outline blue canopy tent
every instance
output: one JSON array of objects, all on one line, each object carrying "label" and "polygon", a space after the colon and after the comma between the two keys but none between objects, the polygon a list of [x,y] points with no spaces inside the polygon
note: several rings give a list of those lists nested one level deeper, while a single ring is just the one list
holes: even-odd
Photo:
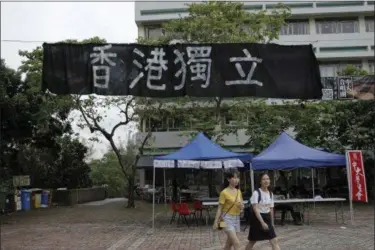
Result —
[{"label": "blue canopy tent", "polygon": [[[240,153],[235,153],[225,149],[215,143],[205,136],[203,132],[200,132],[195,138],[186,145],[177,151],[168,155],[156,157],[154,161],[153,186],[155,189],[155,168],[193,168],[220,169],[224,166],[225,168],[244,167],[243,162],[250,162],[252,158],[252,154]],[[154,227],[154,205],[153,203],[153,229]]]},{"label": "blue canopy tent", "polygon": [[253,155],[244,153],[235,153],[225,149],[220,146],[216,144],[205,136],[201,131],[194,139],[182,148],[175,152],[168,155],[156,157],[155,160],[190,160],[201,161],[223,159],[239,159],[243,161],[251,161]]},{"label": "blue canopy tent", "polygon": [[292,138],[284,132],[266,149],[252,159],[252,166],[254,170],[275,170],[299,167],[308,167],[331,166],[341,166],[346,164],[346,160],[344,155],[330,153],[305,146]]},{"label": "blue canopy tent", "polygon": [[344,155],[330,153],[305,146],[292,138],[284,132],[266,149],[257,156],[253,158],[251,165],[252,188],[254,191],[253,170],[277,170],[295,168],[304,168],[334,166],[346,166],[346,159]]}]

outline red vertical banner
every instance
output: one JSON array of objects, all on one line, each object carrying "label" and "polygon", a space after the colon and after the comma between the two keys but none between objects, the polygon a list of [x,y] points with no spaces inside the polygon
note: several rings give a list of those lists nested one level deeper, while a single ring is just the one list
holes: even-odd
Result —
[{"label": "red vertical banner", "polygon": [[347,152],[347,162],[348,166],[347,167],[350,185],[351,185],[351,192],[350,194],[352,201],[363,202],[368,203],[368,199],[366,183],[365,170],[364,171],[363,157],[362,152],[359,150],[350,150],[348,151]]}]

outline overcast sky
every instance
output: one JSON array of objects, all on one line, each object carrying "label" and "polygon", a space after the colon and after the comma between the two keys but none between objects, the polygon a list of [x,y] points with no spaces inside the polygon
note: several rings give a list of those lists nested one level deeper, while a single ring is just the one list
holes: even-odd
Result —
[{"label": "overcast sky", "polygon": [[[76,39],[81,40],[96,36],[104,38],[110,43],[130,43],[135,42],[137,35],[137,27],[134,20],[134,2],[27,2],[1,2],[1,56],[9,67],[16,69],[21,65],[22,58],[18,56],[18,50],[31,50],[38,46],[41,46],[43,41],[48,42],[55,42],[67,39]],[[115,110],[110,110],[106,121],[103,125],[109,129],[118,121],[118,112]],[[98,157],[108,148],[107,143],[104,138],[101,143],[95,143],[96,158]],[[127,133],[127,129],[125,128],[117,132],[116,137],[126,141]],[[90,135],[87,131],[83,131],[81,135],[87,139]],[[7,40],[19,40],[25,42],[12,42]]]}]

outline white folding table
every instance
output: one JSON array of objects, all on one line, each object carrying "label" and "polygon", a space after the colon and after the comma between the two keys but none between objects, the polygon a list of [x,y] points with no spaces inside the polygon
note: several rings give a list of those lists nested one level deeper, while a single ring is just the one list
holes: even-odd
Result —
[{"label": "white folding table", "polygon": [[[308,198],[304,199],[292,199],[278,200],[274,200],[274,204],[302,204],[303,207],[307,207],[308,217],[308,224],[310,221],[310,207],[309,205],[313,203],[330,202],[334,202],[339,205],[339,209],[341,213],[342,224],[343,222],[344,224],[343,202],[347,200],[344,198],[325,198],[317,199],[311,198]],[[207,206],[212,207],[218,206],[219,202],[217,201],[204,201],[203,199],[202,204],[203,206]],[[336,222],[338,222],[337,207],[335,205]],[[248,204],[248,200],[245,200],[244,203],[245,205]],[[208,223],[208,219],[206,216],[206,223]]]}]

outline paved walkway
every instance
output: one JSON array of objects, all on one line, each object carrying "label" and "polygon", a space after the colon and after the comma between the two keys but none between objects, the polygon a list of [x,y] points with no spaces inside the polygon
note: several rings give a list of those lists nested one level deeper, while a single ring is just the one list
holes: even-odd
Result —
[{"label": "paved walkway", "polygon": [[[213,232],[209,226],[192,227],[188,228],[184,225],[169,225],[169,215],[165,211],[165,205],[158,205],[157,210],[156,230],[152,234],[151,223],[151,205],[147,203],[138,203],[136,209],[127,210],[123,201],[118,201],[99,206],[80,206],[72,208],[54,208],[34,211],[27,213],[19,213],[3,218],[0,241],[2,250],[47,250],[58,249],[81,250],[123,250],[127,249],[150,250],[177,250],[188,249],[197,250],[222,249],[226,238],[223,232]],[[332,250],[374,250],[374,211],[372,206],[355,206],[356,225],[352,226],[336,224],[331,208],[318,208],[311,224],[299,227],[291,225],[276,228],[280,241],[281,249],[294,250],[302,249],[313,250],[321,249]],[[268,242],[262,242],[256,245],[255,250],[271,249]],[[246,243],[247,232],[239,234],[244,248]],[[348,220],[348,213],[344,215]]]},{"label": "paved walkway", "polygon": [[82,206],[100,206],[115,202],[117,203],[118,202],[127,202],[127,199],[125,198],[108,198],[103,200],[90,202],[79,205]]}]

